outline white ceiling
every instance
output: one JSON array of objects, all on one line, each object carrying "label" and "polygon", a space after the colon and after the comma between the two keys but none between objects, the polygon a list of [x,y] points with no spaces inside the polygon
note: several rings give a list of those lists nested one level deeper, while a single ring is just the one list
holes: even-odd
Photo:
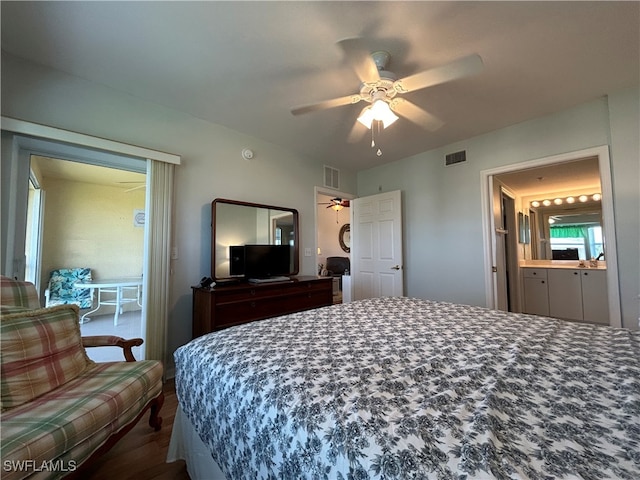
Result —
[{"label": "white ceiling", "polygon": [[514,193],[520,196],[540,195],[565,192],[569,194],[584,193],[584,189],[592,189],[591,193],[601,193],[601,187],[599,167],[597,156],[584,159],[541,167],[526,169],[514,172],[497,175],[498,179]]},{"label": "white ceiling", "polygon": [[146,182],[146,175],[139,173],[113,168],[109,168],[85,163],[56,159],[34,155],[31,158],[31,169],[35,172],[38,179],[45,186],[48,179],[63,179],[68,181],[88,183],[98,185],[105,185],[126,190],[143,188]]},{"label": "white ceiling", "polygon": [[[356,170],[395,160],[589,101],[639,83],[640,3],[634,2],[154,2],[1,2],[2,49],[9,54],[39,63],[277,144],[323,163]],[[290,112],[291,107],[355,93],[360,86],[356,75],[343,62],[335,41],[354,36],[362,37],[371,51],[385,49],[392,55],[388,69],[403,77],[477,52],[485,62],[481,74],[408,94],[407,98],[446,122],[436,133],[424,131],[402,118],[385,131],[381,143],[384,154],[378,158],[366,138],[355,144],[347,144],[347,137],[363,104],[351,105],[295,117]]]}]

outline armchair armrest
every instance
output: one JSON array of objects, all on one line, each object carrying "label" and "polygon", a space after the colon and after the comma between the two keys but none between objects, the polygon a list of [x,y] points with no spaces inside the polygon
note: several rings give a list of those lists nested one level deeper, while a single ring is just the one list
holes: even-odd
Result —
[{"label": "armchair armrest", "polygon": [[143,339],[139,338],[130,339],[126,339],[116,336],[102,335],[100,336],[83,336],[82,341],[85,348],[91,347],[110,346],[114,346],[121,347],[123,350],[124,356],[127,362],[134,362],[136,360],[132,352],[132,347],[143,345]]}]

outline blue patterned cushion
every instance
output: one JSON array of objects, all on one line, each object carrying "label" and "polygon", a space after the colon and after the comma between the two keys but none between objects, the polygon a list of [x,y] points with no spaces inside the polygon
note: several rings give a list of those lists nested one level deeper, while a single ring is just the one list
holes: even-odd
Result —
[{"label": "blue patterned cushion", "polygon": [[47,303],[47,307],[56,305],[67,304],[74,304],[79,306],[79,308],[92,308],[92,300],[91,289],[85,288],[75,288],[74,284],[78,282],[92,281],[91,268],[66,268],[64,269],[58,269],[51,272],[49,283],[49,294]]}]

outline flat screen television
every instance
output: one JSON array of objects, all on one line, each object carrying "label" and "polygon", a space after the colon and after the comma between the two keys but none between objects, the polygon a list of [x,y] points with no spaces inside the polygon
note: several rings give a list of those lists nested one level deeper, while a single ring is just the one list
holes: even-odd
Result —
[{"label": "flat screen television", "polygon": [[260,279],[278,276],[289,275],[291,271],[291,247],[288,245],[268,245],[254,245],[234,246],[230,247],[230,273],[234,276],[244,275],[244,277]]}]

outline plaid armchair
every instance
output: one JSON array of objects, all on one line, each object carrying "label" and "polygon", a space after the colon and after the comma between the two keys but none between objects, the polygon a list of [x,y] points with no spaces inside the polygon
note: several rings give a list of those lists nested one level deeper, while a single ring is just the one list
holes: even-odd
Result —
[{"label": "plaid armchair", "polygon": [[[2,480],[57,479],[68,474],[74,478],[83,478],[83,470],[131,429],[146,411],[150,410],[149,425],[157,431],[163,422],[159,412],[164,399],[162,388],[163,365],[159,362],[151,360],[135,361],[130,348],[142,344],[142,339],[127,340],[111,336],[82,337],[78,321],[79,310],[77,305],[61,305],[41,309],[34,285],[0,276],[1,311],[0,316],[0,350],[2,354],[0,364],[0,415],[3,470]],[[122,347],[127,361],[95,363],[88,358],[85,348],[99,346],[117,346]],[[38,472],[35,467],[45,464],[53,466],[50,472]]]}]

